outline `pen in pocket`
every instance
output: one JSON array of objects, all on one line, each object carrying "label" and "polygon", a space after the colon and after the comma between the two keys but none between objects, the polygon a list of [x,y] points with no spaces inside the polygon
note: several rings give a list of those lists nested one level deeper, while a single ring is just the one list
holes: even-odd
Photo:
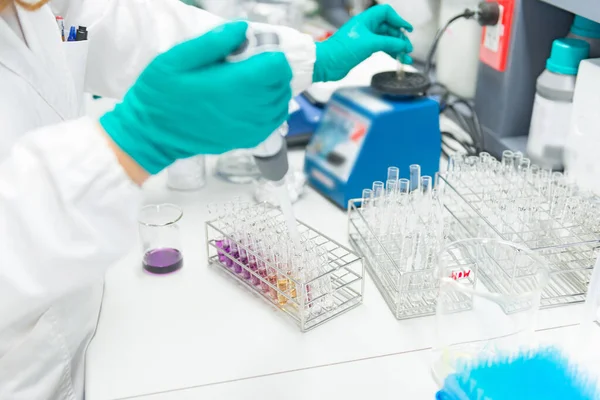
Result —
[{"label": "pen in pocket", "polygon": [[56,16],[56,20],[63,43],[64,42],[66,38],[65,37],[65,28],[64,21],[63,17],[59,16]]}]

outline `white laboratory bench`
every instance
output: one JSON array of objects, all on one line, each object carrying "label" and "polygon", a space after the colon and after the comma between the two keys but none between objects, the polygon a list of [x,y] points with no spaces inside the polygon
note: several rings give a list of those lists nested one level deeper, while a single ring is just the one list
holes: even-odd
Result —
[{"label": "white laboratory bench", "polygon": [[[307,333],[300,333],[297,327],[217,270],[207,267],[204,224],[208,217],[207,203],[226,201],[237,195],[251,199],[251,186],[228,184],[215,179],[209,168],[206,187],[201,191],[190,193],[173,192],[165,188],[164,176],[154,177],[145,189],[147,203],[168,202],[180,205],[184,211],[181,227],[185,260],[183,269],[171,275],[157,276],[146,274],[141,267],[141,250],[137,248],[107,273],[104,299],[98,328],[87,354],[86,379],[86,400],[111,400],[131,398],[178,400],[197,399],[225,400],[260,398],[264,400],[334,399],[434,399],[435,386],[429,375],[427,355],[434,339],[434,317],[396,321],[367,274],[364,302],[361,306]],[[296,217],[344,245],[348,245],[346,213],[309,188],[304,196],[294,206]],[[580,305],[543,310],[539,314],[538,329],[568,327],[554,330],[569,333],[570,326],[580,321]],[[299,168],[303,161],[303,152],[291,152],[291,165]],[[476,340],[469,332],[465,332],[465,340]]]},{"label": "white laboratory bench", "polygon": [[[215,400],[226,399],[297,400],[356,399],[396,400],[401,399],[421,400],[422,399],[433,400],[438,389],[429,372],[429,353],[426,349],[387,355],[290,371],[279,372],[266,375],[212,384],[200,385],[183,389],[169,390],[153,394],[136,396],[135,399],[152,400],[191,400],[208,399]],[[540,343],[555,344],[563,342],[578,334],[576,326],[548,329],[537,333],[537,338]]]}]

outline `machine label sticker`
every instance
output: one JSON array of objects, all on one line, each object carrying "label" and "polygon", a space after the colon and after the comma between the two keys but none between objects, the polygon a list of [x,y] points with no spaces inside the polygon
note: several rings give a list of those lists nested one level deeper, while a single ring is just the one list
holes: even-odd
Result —
[{"label": "machine label sticker", "polygon": [[389,104],[380,100],[374,96],[371,96],[365,93],[361,89],[355,88],[350,89],[346,89],[341,92],[342,95],[347,98],[351,101],[361,106],[369,111],[373,113],[378,113],[385,112],[393,110],[393,107]]},{"label": "machine label sticker", "polygon": [[[500,43],[500,39],[504,34],[504,26],[501,22],[495,26],[486,26],[484,32],[484,41],[483,45],[490,50],[494,52],[498,52]],[[504,7],[501,5],[499,5],[500,14],[499,21],[502,21],[504,11]]]},{"label": "machine label sticker", "polygon": [[321,170],[326,171],[338,178],[342,182],[347,182],[352,171],[357,158],[370,128],[370,122],[339,103],[331,103],[323,117],[320,125],[307,148],[307,157],[316,163]]}]

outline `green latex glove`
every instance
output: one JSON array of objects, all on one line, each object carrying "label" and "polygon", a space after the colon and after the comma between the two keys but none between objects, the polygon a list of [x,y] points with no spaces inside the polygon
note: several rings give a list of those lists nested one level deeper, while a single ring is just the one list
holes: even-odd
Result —
[{"label": "green latex glove", "polygon": [[284,54],[280,52],[259,54],[239,63],[226,63],[225,58],[241,45],[246,38],[247,22],[234,22],[220,26],[202,36],[183,43],[156,57],[143,72],[120,104],[100,118],[100,123],[116,144],[150,174],[156,174],[177,160],[200,154],[220,154],[236,148],[251,148],[257,146],[288,118],[288,104],[292,95],[290,86],[292,72]]},{"label": "green latex glove", "polygon": [[378,51],[384,51],[395,59],[399,57],[404,64],[412,64],[412,59],[405,53],[410,53],[413,48],[408,38],[403,34],[402,28],[409,32],[413,29],[411,25],[400,17],[390,5],[380,5],[371,8],[353,18],[345,24],[331,37],[323,42],[317,43],[317,54],[313,77],[313,82],[334,81],[339,80],[345,77],[351,69]]}]

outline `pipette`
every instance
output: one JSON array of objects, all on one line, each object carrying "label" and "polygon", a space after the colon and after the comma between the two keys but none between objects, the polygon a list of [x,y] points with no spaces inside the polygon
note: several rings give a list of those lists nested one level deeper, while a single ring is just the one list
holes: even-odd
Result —
[{"label": "pipette", "polygon": [[[289,167],[287,155],[287,146],[285,141],[283,135],[287,134],[287,124],[284,124],[277,129],[263,142],[252,151],[257,165],[263,177],[268,180],[273,182],[277,185],[282,185],[285,183],[284,178],[288,171]],[[260,53],[281,51],[279,37],[276,32],[258,31],[248,27],[247,34],[247,38],[242,45],[227,57],[227,62],[240,62]]]},{"label": "pipette", "polygon": [[397,62],[397,72],[396,70],[397,77],[399,80],[404,79],[405,75],[404,65],[401,61],[401,57],[399,54],[396,58]]},{"label": "pipette", "polygon": [[[296,247],[300,247],[300,237],[292,209],[291,201],[287,190],[285,178],[289,169],[287,153],[287,145],[284,137],[287,133],[288,127],[286,122],[278,128],[263,142],[252,151],[257,166],[263,178],[272,182],[276,189],[281,209],[286,219],[291,238]],[[228,62],[241,62],[259,53],[281,51],[279,35],[275,32],[263,31],[247,28],[247,38],[242,45],[226,58]]]}]

